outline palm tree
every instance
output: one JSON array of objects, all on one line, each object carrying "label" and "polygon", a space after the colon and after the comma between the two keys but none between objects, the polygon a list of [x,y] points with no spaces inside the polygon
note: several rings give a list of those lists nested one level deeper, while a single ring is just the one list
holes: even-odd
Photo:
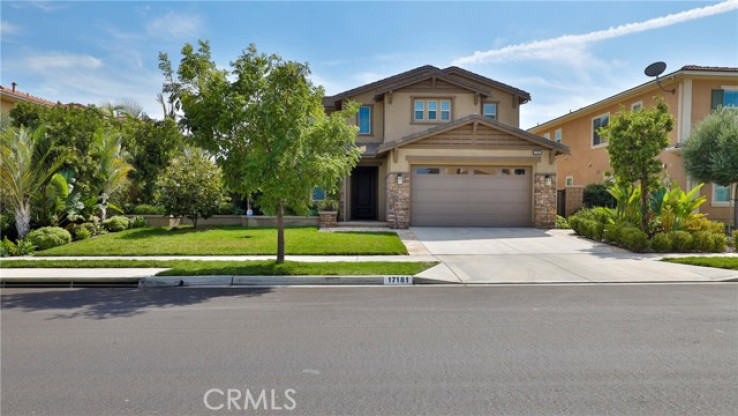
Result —
[{"label": "palm tree", "polygon": [[7,128],[0,137],[0,186],[4,194],[14,206],[17,233],[19,239],[23,239],[30,230],[31,206],[31,199],[62,166],[71,157],[71,152],[63,154],[56,158],[52,159],[51,152],[51,146],[47,146],[45,127],[40,127],[34,130],[28,130],[23,127],[18,128]]},{"label": "palm tree", "polygon": [[99,189],[99,196],[101,220],[105,221],[107,214],[107,210],[110,196],[128,183],[128,173],[134,168],[126,162],[128,154],[121,148],[121,135],[114,133],[109,130],[97,130],[94,135],[92,147],[97,161],[98,172],[101,182]]}]

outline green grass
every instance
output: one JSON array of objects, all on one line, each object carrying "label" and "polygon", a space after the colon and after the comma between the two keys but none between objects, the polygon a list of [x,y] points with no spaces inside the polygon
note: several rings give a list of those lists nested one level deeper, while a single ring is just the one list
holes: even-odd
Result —
[{"label": "green grass", "polygon": [[156,275],[161,276],[224,275],[414,275],[437,264],[437,262],[295,262],[289,261],[279,265],[272,260],[258,261],[212,261],[190,260],[3,260],[0,264],[0,268],[170,268]]},{"label": "green grass", "polygon": [[[163,227],[151,227],[135,229],[100,236],[37,252],[38,256],[72,256],[151,255],[271,255],[276,254],[276,228],[249,228],[234,226],[223,226],[211,228],[195,229],[189,228],[173,230]],[[315,227],[302,227],[285,229],[286,253],[292,255],[384,255],[407,254],[406,249],[395,233],[389,232],[319,232]]]},{"label": "green grass", "polygon": [[662,261],[698,266],[699,266],[738,270],[738,257],[686,257],[684,258],[666,258]]}]

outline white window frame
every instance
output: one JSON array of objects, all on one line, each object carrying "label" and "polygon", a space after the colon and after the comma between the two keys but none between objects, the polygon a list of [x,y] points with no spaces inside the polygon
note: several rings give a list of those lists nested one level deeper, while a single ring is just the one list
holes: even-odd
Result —
[{"label": "white window frame", "polygon": [[[733,92],[738,91],[738,85],[724,85],[720,88],[724,91],[731,91]],[[729,108],[734,109],[738,107],[726,107]],[[724,107],[724,104],[721,105]]]},{"label": "white window frame", "polygon": [[[439,101],[437,100],[428,100],[426,101],[426,105],[427,111],[426,118],[428,122],[437,122],[440,120],[439,115],[440,117],[439,110]],[[433,118],[431,118],[431,112],[435,113]],[[432,110],[431,105],[435,106]]]},{"label": "white window frame", "polygon": [[559,128],[555,130],[554,135],[555,141],[558,143],[562,143],[563,141],[563,135],[562,128]]},{"label": "white window frame", "polygon": [[[426,100],[424,99],[414,99],[413,102],[413,120],[415,121],[419,121],[423,122],[426,121]],[[422,110],[417,110],[417,105],[418,103],[422,103]],[[418,111],[422,111],[422,117],[417,119],[417,115]]]},{"label": "white window frame", "polygon": [[574,186],[574,177],[571,175],[565,177],[565,186],[567,187]]},{"label": "white window frame", "polygon": [[716,195],[716,188],[721,186],[716,184],[712,183],[711,206],[716,207],[732,207],[733,196],[732,195],[733,189],[732,185],[728,186],[728,201],[718,201],[715,199]]},{"label": "white window frame", "polygon": [[606,112],[591,118],[590,125],[590,135],[589,139],[591,148],[593,149],[605,147],[609,144],[606,140],[601,143],[596,145],[593,142],[595,132],[594,129],[594,120],[606,116],[608,117],[608,124],[611,117],[610,112]]},{"label": "white window frame", "polygon": [[366,107],[369,111],[369,131],[367,132],[362,132],[359,130],[358,134],[364,136],[370,136],[372,135],[373,113],[372,115],[373,109],[371,105],[361,105],[360,108],[359,112],[357,115],[357,125],[360,130],[361,126],[361,119],[360,114],[361,108],[362,108]]},{"label": "white window frame", "polygon": [[548,140],[550,140],[550,136],[551,136],[550,132],[547,132],[543,134],[543,137]]},{"label": "white window frame", "polygon": [[[484,103],[483,101],[482,106],[482,114],[484,118],[488,118],[494,120],[498,120],[498,103],[496,102],[490,102]],[[494,105],[494,117],[490,117],[486,114],[484,109],[485,105]]]},{"label": "white window frame", "polygon": [[[443,122],[444,121],[451,121],[451,115],[452,105],[451,100],[447,99],[441,99],[443,100],[439,100],[439,112],[440,116],[439,120]],[[443,106],[444,102],[448,104],[448,110],[443,110]],[[444,119],[443,116],[444,113],[448,113],[448,118]]]},{"label": "white window frame", "polygon": [[643,101],[639,101],[631,104],[631,111],[636,111],[635,107],[638,106],[640,106],[640,110],[642,110],[644,108],[643,105]]}]

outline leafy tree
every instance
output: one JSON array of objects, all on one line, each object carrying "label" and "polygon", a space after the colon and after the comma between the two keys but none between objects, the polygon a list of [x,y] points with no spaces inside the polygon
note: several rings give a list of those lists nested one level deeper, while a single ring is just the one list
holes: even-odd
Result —
[{"label": "leafy tree", "polygon": [[685,169],[690,176],[702,182],[713,182],[719,185],[733,187],[734,209],[734,225],[738,227],[738,109],[721,107],[705,118],[692,132],[685,144],[683,153]]},{"label": "leafy tree", "polygon": [[100,207],[101,221],[105,221],[107,216],[107,209],[109,205],[110,197],[117,191],[124,187],[128,182],[128,173],[132,170],[132,166],[126,162],[127,154],[122,148],[121,143],[121,135],[110,131],[101,129],[94,133],[92,148],[96,162],[97,172],[99,179],[98,191]]},{"label": "leafy tree", "polygon": [[183,216],[193,221],[194,227],[197,228],[198,218],[207,219],[216,213],[222,200],[222,178],[220,170],[209,155],[200,149],[186,148],[182,155],[173,159],[160,178],[158,183],[160,195],[160,201],[170,215]]},{"label": "leafy tree", "polygon": [[661,97],[656,97],[657,103],[655,107],[638,111],[626,111],[622,108],[616,116],[612,118],[608,126],[600,129],[600,134],[609,142],[608,151],[615,178],[620,182],[633,183],[638,182],[640,187],[640,216],[642,231],[647,232],[648,226],[648,199],[649,190],[658,185],[658,175],[662,169],[662,164],[657,158],[661,151],[668,146],[668,133],[673,129],[674,119],[668,111],[668,107]]},{"label": "leafy tree", "polygon": [[129,161],[133,167],[130,177],[132,181],[130,192],[130,201],[138,204],[153,202],[153,196],[156,185],[156,179],[168,165],[175,153],[183,145],[183,137],[175,121],[169,118],[163,121],[140,120],[130,119],[121,126],[123,145],[128,151],[130,155]]},{"label": "leafy tree", "polygon": [[344,110],[326,115],[322,106],[323,88],[314,86],[308,79],[310,72],[307,65],[285,60],[276,55],[259,54],[252,43],[231,65],[231,72],[218,68],[212,60],[209,43],[200,40],[197,50],[188,43],[181,50],[182,59],[175,74],[166,54],[160,54],[160,67],[165,77],[164,92],[172,97],[175,109],[183,112],[182,124],[196,143],[216,156],[225,173],[226,184],[232,191],[247,195],[261,192],[259,203],[263,210],[277,216],[277,263],[284,262],[284,216],[286,208],[298,213],[308,213],[312,189],[317,185],[331,192],[337,191],[340,179],[347,176],[360,157],[360,152],[355,143],[357,129],[346,122],[357,113],[358,105],[348,104]]},{"label": "leafy tree", "polygon": [[9,199],[14,208],[16,229],[19,240],[23,238],[30,231],[31,208],[31,199],[64,164],[72,156],[69,150],[65,153],[55,155],[49,146],[43,145],[47,140],[45,127],[41,127],[31,130],[21,127],[6,129],[0,137],[0,184],[4,197]]}]

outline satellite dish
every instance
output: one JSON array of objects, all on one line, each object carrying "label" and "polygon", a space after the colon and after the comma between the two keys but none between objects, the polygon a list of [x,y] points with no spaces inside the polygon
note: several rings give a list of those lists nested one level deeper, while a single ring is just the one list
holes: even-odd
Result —
[{"label": "satellite dish", "polygon": [[646,76],[653,77],[657,77],[662,74],[665,70],[667,65],[663,62],[659,61],[654,63],[653,63],[646,67],[644,72]]}]

